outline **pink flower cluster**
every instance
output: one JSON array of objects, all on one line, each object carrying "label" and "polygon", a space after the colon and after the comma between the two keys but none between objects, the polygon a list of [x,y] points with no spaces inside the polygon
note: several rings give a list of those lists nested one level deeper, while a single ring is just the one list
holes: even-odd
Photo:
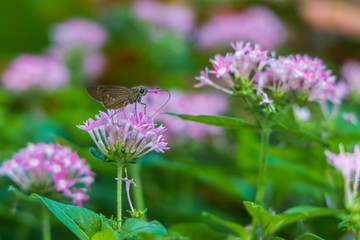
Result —
[{"label": "pink flower cluster", "polygon": [[359,93],[360,91],[360,62],[352,60],[347,60],[343,65],[341,68],[341,74],[344,80],[348,83],[350,88],[352,92],[356,92]]},{"label": "pink flower cluster", "polygon": [[[172,91],[170,101],[160,110],[163,112],[168,112],[195,115],[222,115],[226,111],[228,103],[225,95],[213,93],[185,93]],[[222,130],[221,128],[204,124],[189,121],[185,121],[177,117],[164,114],[160,114],[156,117],[167,126],[169,137],[189,136],[195,139],[200,139],[209,134],[221,134]],[[148,94],[146,98],[147,106],[147,110],[149,114],[154,113],[159,110],[166,100],[163,94]]]},{"label": "pink flower cluster", "polygon": [[179,36],[185,36],[189,34],[192,30],[194,26],[194,14],[191,9],[186,7],[182,5],[174,4],[164,4],[156,1],[150,0],[137,0],[133,2],[133,12],[135,16],[141,20],[143,20],[153,24],[154,30],[168,30],[172,31]]},{"label": "pink flower cluster", "polygon": [[284,41],[286,34],[286,30],[284,25],[280,19],[271,11],[265,7],[259,6],[253,6],[246,9],[240,13],[234,14],[226,14],[216,15],[206,23],[198,30],[196,40],[199,48],[208,48],[227,45],[229,42],[241,40],[245,40],[255,42],[268,49],[273,49]]},{"label": "pink flower cluster", "polygon": [[286,92],[289,94],[299,94],[307,96],[309,101],[323,101],[328,100],[335,104],[339,104],[343,98],[347,96],[348,92],[348,88],[346,84],[342,83],[336,84],[336,78],[332,73],[332,71],[327,69],[322,60],[317,58],[312,58],[307,55],[290,55],[285,57],[281,56],[270,60],[265,71],[260,74],[257,81],[259,86],[279,92]]},{"label": "pink flower cluster", "polygon": [[1,78],[4,88],[20,92],[35,88],[42,89],[55,89],[61,86],[68,84],[70,75],[66,63],[68,59],[77,54],[81,53],[82,63],[82,71],[85,78],[93,80],[99,78],[103,72],[106,66],[106,58],[99,49],[103,46],[107,38],[107,32],[103,27],[96,23],[87,20],[79,19],[73,19],[66,22],[62,23],[55,27],[52,36],[55,44],[48,49],[46,55],[35,55],[25,54],[21,55],[14,60],[6,71],[2,74]]},{"label": "pink flower cluster", "polygon": [[[268,51],[262,50],[260,46],[242,42],[232,43],[232,47],[235,49],[235,53],[228,53],[224,56],[216,55],[214,59],[210,60],[215,70],[206,70],[201,72],[199,77],[195,78],[200,82],[194,86],[198,87],[209,85],[229,94],[235,94],[234,89],[236,89],[236,94],[248,94],[241,91],[252,91],[251,87],[262,100],[259,104],[265,104],[269,105],[279,99],[288,102],[295,100],[301,103],[305,101],[317,101],[321,102],[328,100],[335,104],[339,104],[344,97],[348,94],[348,86],[344,83],[336,84],[336,78],[331,71],[327,69],[322,60],[304,55],[275,56],[274,54],[269,54]],[[210,79],[209,73],[214,74],[216,78],[215,80]],[[223,82],[219,82],[222,78]]]},{"label": "pink flower cluster", "polygon": [[69,147],[53,144],[37,143],[39,144],[30,144],[13,155],[12,160],[4,161],[0,169],[0,176],[7,176],[23,190],[29,193],[50,194],[54,191],[57,191],[72,199],[74,204],[82,206],[82,202],[88,200],[89,196],[84,194],[93,182],[95,175],[85,163],[85,159],[79,158],[76,152],[71,151]]},{"label": "pink flower cluster", "polygon": [[12,62],[7,70],[1,76],[4,88],[14,90],[20,92],[26,91],[31,88],[34,89],[55,89],[68,83],[69,81],[69,74],[67,69],[65,65],[58,61],[53,59],[46,56],[25,54],[19,56]]},{"label": "pink flower cluster", "polygon": [[106,59],[104,55],[100,50],[104,45],[107,40],[108,36],[107,30],[99,24],[88,20],[78,18],[74,18],[57,25],[52,30],[51,38],[55,44],[52,47],[48,49],[48,54],[59,61],[65,62],[75,54],[81,53],[82,57],[82,71],[85,77],[92,80],[99,78],[104,71],[106,64]]},{"label": "pink flower cluster", "polygon": [[[353,205],[358,193],[359,180],[360,174],[360,147],[357,145],[355,145],[353,153],[348,153],[344,151],[340,144],[340,154],[335,154],[327,150],[326,149],[325,154],[329,160],[329,163],[332,165],[342,174],[344,181],[346,201],[350,206]],[[351,189],[351,180],[353,184]]]},{"label": "pink flower cluster", "polygon": [[157,127],[152,118],[146,118],[140,111],[139,116],[136,116],[132,113],[120,112],[117,110],[109,110],[108,113],[100,111],[95,120],[90,118],[82,125],[76,126],[80,129],[88,132],[99,149],[106,155],[109,160],[120,163],[124,163],[131,162],[135,159],[140,157],[152,151],[159,152],[163,152],[169,148],[162,135],[166,130],[166,128],[162,126]]},{"label": "pink flower cluster", "polygon": [[66,21],[55,26],[52,32],[51,37],[55,44],[68,48],[77,47],[82,47],[96,49],[102,48],[107,39],[107,31],[100,25],[94,22],[88,20],[77,18],[73,18]]}]

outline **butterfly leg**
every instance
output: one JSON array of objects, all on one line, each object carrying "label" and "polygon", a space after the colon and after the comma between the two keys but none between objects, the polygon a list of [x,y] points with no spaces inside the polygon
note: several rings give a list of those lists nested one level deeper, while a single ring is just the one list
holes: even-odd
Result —
[{"label": "butterfly leg", "polygon": [[144,115],[146,115],[146,104],[140,101],[138,103],[144,106]]},{"label": "butterfly leg", "polygon": [[137,110],[137,102],[135,102],[135,114],[137,122],[139,122],[139,120]]},{"label": "butterfly leg", "polygon": [[112,114],[110,118],[111,118],[113,124],[117,123],[116,122],[116,118],[113,117],[122,111],[124,111],[125,107],[121,107],[123,108],[115,109],[114,108],[114,113]]}]

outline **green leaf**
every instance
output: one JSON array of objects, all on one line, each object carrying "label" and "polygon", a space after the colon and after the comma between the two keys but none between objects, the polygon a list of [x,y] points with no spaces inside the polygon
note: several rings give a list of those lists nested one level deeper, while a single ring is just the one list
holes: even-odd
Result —
[{"label": "green leaf", "polygon": [[225,128],[236,129],[250,128],[251,129],[260,129],[258,125],[251,123],[248,122],[244,120],[231,117],[223,116],[200,115],[189,115],[183,114],[169,113],[165,113],[167,114],[176,116],[182,119],[187,120],[193,121],[206,124]]},{"label": "green leaf", "polygon": [[164,226],[162,226],[159,222],[154,220],[155,221],[148,222],[138,219],[132,218],[130,218],[126,220],[121,229],[119,239],[125,239],[136,234],[145,232],[149,233],[167,235],[167,232]]},{"label": "green leaf", "polygon": [[255,222],[259,224],[263,234],[266,235],[272,232],[271,230],[273,229],[274,224],[278,223],[282,220],[279,216],[275,215],[273,215],[268,212],[261,206],[257,204],[252,202],[244,201],[244,205],[247,211],[251,216]]},{"label": "green leaf", "polygon": [[101,213],[100,216],[102,223],[101,227],[101,231],[100,231],[96,233],[92,236],[91,240],[118,240],[118,237],[119,233],[113,230],[113,229],[108,223],[105,217]]},{"label": "green leaf", "polygon": [[8,189],[9,192],[13,192],[15,195],[24,200],[29,201],[33,201],[33,199],[29,198],[30,197],[20,191],[16,188],[13,186],[9,186]]},{"label": "green leaf", "polygon": [[57,218],[67,226],[79,239],[86,240],[90,240],[97,232],[101,231],[102,221],[99,215],[85,208],[80,207],[71,205],[67,205],[48,199],[37,194],[33,194],[29,197],[35,198],[39,198]]},{"label": "green leaf", "polygon": [[95,158],[99,160],[104,162],[108,162],[108,160],[105,154],[104,154],[100,151],[94,147],[90,147],[89,149],[89,153]]},{"label": "green leaf", "polygon": [[213,240],[224,239],[224,237],[220,234],[215,231],[208,225],[204,223],[178,223],[180,224],[175,224],[170,227],[169,231],[171,231],[172,236],[174,232],[179,234],[183,237],[188,237],[186,238],[178,238],[181,239],[200,239]]},{"label": "green leaf", "polygon": [[306,233],[302,235],[298,238],[295,240],[324,240],[324,239],[314,234],[310,233]]},{"label": "green leaf", "polygon": [[[236,129],[242,129],[246,128],[249,129],[261,129],[257,124],[250,123],[244,120],[236,118],[224,116],[199,115],[175,114],[177,113],[167,113],[165,114],[177,116],[182,119],[187,120],[193,121],[206,124],[225,128]],[[279,122],[278,121],[274,127],[274,130],[279,130],[291,133],[305,138],[319,143],[328,148],[328,144],[318,136],[315,135],[305,130],[298,127],[291,127]]]},{"label": "green leaf", "polygon": [[100,231],[96,233],[92,236],[91,240],[118,240],[118,238],[116,234],[113,230],[109,229],[105,229],[105,230]]},{"label": "green leaf", "polygon": [[212,214],[206,212],[202,212],[202,216],[206,217],[212,220],[213,221],[218,223],[227,228],[231,230],[238,235],[243,239],[248,239],[248,232],[245,227],[237,223],[229,221],[226,221],[219,218]]},{"label": "green leaf", "polygon": [[[143,157],[142,161],[164,169],[167,171],[179,171],[190,175],[202,182],[213,186],[219,189],[227,194],[229,194],[241,200],[245,198],[252,198],[255,194],[252,187],[249,183],[238,177],[233,175],[226,172],[222,165],[211,166],[203,164],[188,163],[184,163],[180,161],[170,161],[165,159],[158,154],[150,154]],[[224,171],[218,171],[221,166]]]},{"label": "green leaf", "polygon": [[298,136],[311,140],[317,142],[321,144],[325,147],[329,147],[328,143],[322,139],[318,136],[317,136],[312,133],[298,127],[288,126],[285,125],[285,124],[278,122],[274,127],[273,129],[275,130],[279,130],[291,133]]},{"label": "green leaf", "polygon": [[344,210],[336,209],[323,208],[314,206],[296,206],[287,210],[283,213],[278,215],[282,218],[281,227],[292,223],[301,220],[316,217],[318,217],[330,215],[337,215],[343,213]]},{"label": "green leaf", "polygon": [[343,212],[343,210],[323,208],[312,206],[298,206],[288,209],[284,213],[276,215],[271,214],[266,211],[263,207],[252,202],[248,202],[244,202],[245,207],[248,212],[255,220],[259,224],[261,229],[264,236],[268,236],[273,234],[280,229],[290,224],[298,221],[315,217],[330,215],[337,215]]}]

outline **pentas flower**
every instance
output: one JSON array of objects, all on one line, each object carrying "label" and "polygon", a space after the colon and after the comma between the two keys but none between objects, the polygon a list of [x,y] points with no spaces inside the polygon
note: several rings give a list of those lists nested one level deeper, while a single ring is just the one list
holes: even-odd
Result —
[{"label": "pentas flower", "polygon": [[356,113],[350,112],[352,113],[343,113],[342,116],[345,121],[349,123],[351,123],[355,125],[357,124],[357,118],[355,114]]},{"label": "pentas flower", "polygon": [[[258,45],[253,46],[251,43],[237,42],[230,45],[235,49],[235,53],[227,53],[224,58],[220,55],[216,55],[214,60],[210,60],[215,68],[215,70],[206,71],[206,72],[202,72],[200,76],[196,78],[201,83],[194,86],[199,87],[206,85],[210,85],[229,94],[234,94],[234,90],[233,88],[236,84],[240,84],[248,86],[255,82],[255,78],[258,74],[268,62],[269,60],[268,52],[261,49],[262,48]],[[221,76],[224,81],[229,89],[224,88],[218,81],[216,83],[209,78],[207,72],[215,74],[217,78]],[[220,68],[221,72],[218,72]]]},{"label": "pentas flower", "polygon": [[230,61],[225,62],[225,59],[231,59],[231,53],[230,55],[228,54],[225,58],[220,55],[218,55],[213,59],[210,60],[215,70],[212,70],[208,72],[211,73],[216,74],[217,79],[218,78],[229,72],[229,69],[232,64],[232,62]]},{"label": "pentas flower", "polygon": [[51,38],[57,45],[68,48],[78,47],[82,47],[94,49],[98,49],[102,47],[106,41],[108,37],[107,30],[99,24],[95,22],[85,19],[77,18],[73,18],[61,23],[56,25],[53,29],[51,33]]},{"label": "pentas flower", "polygon": [[301,107],[297,105],[293,105],[293,110],[294,114],[299,120],[303,121],[307,122],[305,121],[310,121],[311,117],[311,113],[309,109],[306,107]]},{"label": "pentas flower", "polygon": [[360,62],[353,60],[348,60],[342,65],[341,70],[341,75],[346,82],[348,83],[351,90],[353,92],[359,93],[360,91]]},{"label": "pentas flower", "polygon": [[201,87],[207,85],[209,85],[215,88],[228,94],[232,94],[232,91],[212,81],[209,77],[209,71],[207,67],[205,70],[206,71],[201,71],[200,74],[200,76],[194,78],[200,82],[196,84],[195,85],[196,88]]},{"label": "pentas flower", "polygon": [[314,58],[314,59],[306,55],[289,55],[291,56],[284,57],[280,56],[270,61],[263,73],[262,82],[258,87],[266,88],[278,93],[285,92],[290,96],[296,95],[302,97],[306,100],[311,101],[323,101],[328,100],[336,104],[340,102],[344,94],[338,94],[336,90],[336,77],[326,67],[320,59]]},{"label": "pentas flower", "polygon": [[61,62],[65,64],[71,57],[75,55],[81,59],[82,63],[79,67],[79,70],[86,79],[91,80],[95,80],[101,77],[105,70],[107,65],[107,61],[105,56],[100,50],[88,49],[83,49],[69,48],[58,45],[54,45],[48,48],[46,52],[48,56]]},{"label": "pentas flower", "polygon": [[122,164],[134,161],[134,159],[138,158],[152,151],[159,152],[163,152],[169,148],[162,135],[167,129],[161,125],[157,126],[152,118],[148,118],[140,112],[138,116],[136,116],[132,113],[121,112],[117,110],[109,110],[108,113],[100,111],[95,120],[89,119],[82,125],[76,126],[80,129],[88,132],[95,143],[102,153],[106,155],[107,159]]},{"label": "pentas flower", "polygon": [[15,153],[11,160],[4,161],[0,168],[0,176],[7,176],[24,191],[27,193],[50,194],[57,192],[72,199],[74,204],[82,206],[82,202],[88,200],[88,196],[84,194],[94,181],[94,174],[85,163],[84,159],[79,158],[76,152],[71,151],[68,147],[50,143],[49,144],[41,143],[36,144],[30,144],[25,148],[21,149],[18,153]]},{"label": "pentas flower", "polygon": [[89,200],[89,196],[85,194],[84,194],[87,190],[86,188],[76,189],[78,188],[73,188],[73,193],[70,193],[71,198],[72,197],[74,204],[76,204],[80,206],[82,206],[82,203],[85,201]]},{"label": "pentas flower", "polygon": [[39,89],[46,90],[59,88],[61,86],[66,85],[69,81],[69,74],[66,66],[59,61],[46,56],[38,55],[24,54],[16,58],[10,65],[7,70],[3,73],[1,77],[3,84],[4,88],[13,90],[18,92],[22,92],[31,89]]},{"label": "pentas flower", "polygon": [[47,55],[61,62],[68,64],[72,64],[73,61],[79,62],[77,72],[87,79],[92,80],[98,79],[103,73],[106,67],[107,63],[105,55],[101,51],[108,38],[108,33],[106,29],[98,23],[86,19],[74,18],[58,24],[54,27],[51,33],[51,38],[54,44],[47,49]]},{"label": "pentas flower", "polygon": [[189,8],[184,5],[176,4],[165,4],[161,2],[150,0],[137,0],[133,2],[133,12],[135,16],[141,20],[146,21],[153,25],[153,30],[161,29],[160,31],[169,30],[173,32],[177,35],[182,37],[186,36],[191,32],[193,28],[195,23],[195,19],[193,11]]},{"label": "pentas flower", "polygon": [[[329,160],[329,163],[335,167],[342,175],[344,180],[344,187],[345,191],[346,203],[352,206],[358,194],[358,186],[360,174],[360,147],[357,145],[355,145],[353,153],[344,152],[342,145],[340,145],[340,153],[338,154],[333,153],[327,150],[326,149],[325,154]],[[350,185],[353,181],[352,186]]]},{"label": "pentas flower", "polygon": [[[300,55],[278,56],[265,50],[262,50],[260,46],[242,42],[237,42],[231,44],[235,51],[234,53],[228,53],[223,57],[217,54],[215,59],[211,61],[215,70],[208,70],[201,72],[199,77],[195,78],[201,83],[196,84],[195,87],[209,85],[229,94],[247,96],[252,95],[251,99],[257,103],[274,111],[274,106],[279,106],[287,103],[298,102],[302,105],[308,101],[315,101],[322,102],[329,101],[336,105],[340,104],[342,99],[348,94],[349,89],[346,83],[336,83],[336,78],[331,71],[327,69],[321,59],[313,58],[306,55]],[[213,80],[209,77],[209,73],[215,74],[217,78],[221,77],[222,83],[217,80]]]},{"label": "pentas flower", "polygon": [[229,42],[241,40],[256,42],[269,49],[273,49],[283,42],[286,36],[286,30],[283,23],[272,11],[265,7],[261,6],[254,6],[246,9],[239,13],[224,13],[213,16],[213,17],[200,27],[196,34],[196,42],[199,48],[204,49],[226,46]]}]

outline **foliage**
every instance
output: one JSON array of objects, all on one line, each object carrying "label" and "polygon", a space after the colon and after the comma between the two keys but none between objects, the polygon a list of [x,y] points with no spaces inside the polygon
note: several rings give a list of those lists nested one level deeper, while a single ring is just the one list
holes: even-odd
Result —
[{"label": "foliage", "polygon": [[146,222],[135,218],[130,218],[125,221],[119,233],[111,228],[106,219],[103,215],[99,215],[88,209],[76,206],[62,204],[52,200],[42,197],[34,193],[31,197],[39,198],[58,219],[76,235],[80,240],[101,239],[127,239],[130,237],[144,232],[156,234],[167,234],[166,229],[157,221]]},{"label": "foliage", "polygon": [[[57,143],[69,147],[88,163],[96,174],[95,181],[87,193],[90,197],[84,208],[71,205],[68,199],[34,193],[31,200],[5,176],[0,178],[0,239],[41,239],[42,217],[40,202],[52,213],[50,220],[52,239],[87,239],[91,240],[110,239],[185,239],[253,239],[257,236],[263,239],[342,239],[352,230],[355,234],[360,225],[358,204],[346,205],[343,178],[324,156],[325,149],[338,154],[339,144],[343,144],[344,152],[351,152],[360,139],[359,121],[350,121],[343,116],[352,112],[357,120],[359,113],[360,95],[355,83],[350,90],[350,95],[338,106],[303,101],[295,106],[308,109],[311,120],[302,120],[294,113],[294,101],[278,115],[266,112],[269,105],[248,105],[243,96],[259,102],[258,98],[251,96],[251,85],[243,79],[236,79],[237,86],[227,89],[235,93],[230,96],[218,91],[227,98],[228,106],[222,115],[187,112],[172,92],[213,94],[217,89],[194,89],[200,69],[211,68],[210,57],[232,51],[229,44],[204,49],[197,45],[197,31],[215,16],[245,12],[248,8],[260,5],[269,9],[283,21],[288,31],[286,40],[276,47],[277,55],[304,54],[321,59],[339,80],[343,78],[341,66],[347,59],[360,60],[359,41],[354,33],[336,30],[337,24],[323,28],[314,22],[323,12],[318,10],[316,19],[311,20],[307,18],[305,2],[291,1],[240,1],[198,0],[190,2],[176,1],[192,9],[196,20],[192,31],[183,36],[138,18],[134,15],[132,1],[93,1],[55,0],[51,1],[22,1],[20,9],[16,1],[0,1],[0,81],[2,86],[0,90],[0,165],[29,143]],[[75,127],[105,109],[86,94],[85,87],[99,84],[130,86],[143,85],[169,91],[171,96],[167,103],[167,94],[149,92],[143,99],[154,97],[174,110],[164,113],[151,102],[147,102],[148,115],[166,127],[166,121],[160,122],[160,113],[178,128],[184,121],[195,126],[193,132],[163,133],[170,150],[162,154],[150,153],[126,165],[129,179],[135,178],[137,186],[130,191],[135,211],[126,211],[131,208],[126,198],[126,189],[122,188],[124,217],[121,230],[117,231],[117,221],[114,217],[116,210],[116,166],[96,146],[87,133]],[[4,89],[2,75],[19,55],[26,53],[47,55],[54,43],[50,37],[54,25],[72,18],[84,18],[98,23],[108,31],[108,39],[101,51],[107,62],[106,67],[97,80],[83,74],[82,61],[86,58],[81,51],[68,55],[66,63],[70,73],[70,84],[50,91],[35,88],[22,92]],[[252,110],[261,112],[262,116],[271,116],[266,157],[266,164],[262,200],[257,202],[258,181],[263,149],[261,138],[264,128],[252,114]],[[192,138],[197,126],[206,129],[210,126],[217,130],[205,132],[201,138]],[[212,79],[217,85],[226,86],[214,74]],[[220,29],[212,28],[211,37],[219,36]],[[330,8],[342,12],[347,16],[346,7]],[[260,29],[251,29],[251,34],[261,34]],[[129,105],[126,110],[134,111],[134,105]],[[289,102],[283,101],[276,107],[283,106]],[[293,94],[297,98],[304,98],[302,94]],[[353,4],[347,0],[338,4]],[[173,1],[158,1],[165,4]],[[205,108],[214,108],[204,103]]]}]

